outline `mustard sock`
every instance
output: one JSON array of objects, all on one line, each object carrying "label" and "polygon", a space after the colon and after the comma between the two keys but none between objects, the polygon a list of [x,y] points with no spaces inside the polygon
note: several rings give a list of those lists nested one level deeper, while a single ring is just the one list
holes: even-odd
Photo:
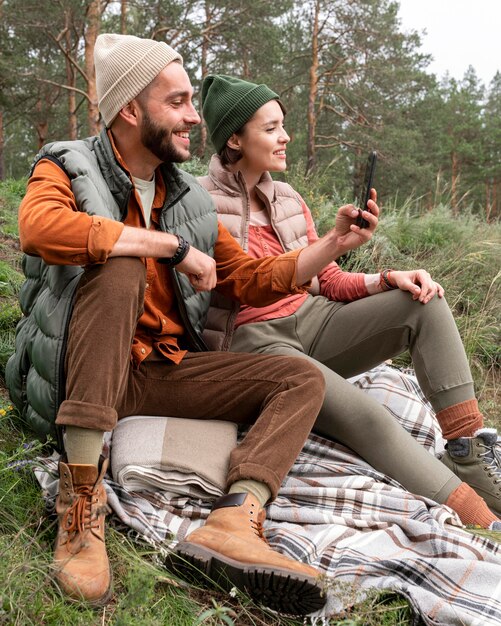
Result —
[{"label": "mustard sock", "polygon": [[450,494],[445,503],[448,506],[457,512],[464,525],[478,525],[487,530],[493,522],[500,520],[490,510],[484,500],[467,484],[463,482]]},{"label": "mustard sock", "polygon": [[250,479],[246,479],[244,480],[238,480],[231,485],[228,493],[249,493],[255,496],[259,502],[262,509],[264,507],[271,496],[271,492],[267,485],[264,483]]},{"label": "mustard sock", "polygon": [[443,437],[448,440],[463,437],[473,437],[476,431],[484,425],[483,416],[479,409],[477,399],[472,399],[451,406],[438,412],[436,416],[442,431]]},{"label": "mustard sock", "polygon": [[98,466],[99,462],[99,458],[102,452],[104,432],[90,429],[71,426],[65,426],[64,445],[69,464],[89,464]]}]

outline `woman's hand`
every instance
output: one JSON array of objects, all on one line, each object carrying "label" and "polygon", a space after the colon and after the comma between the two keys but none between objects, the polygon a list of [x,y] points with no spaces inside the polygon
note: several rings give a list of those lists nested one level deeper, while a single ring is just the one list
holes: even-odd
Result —
[{"label": "woman's hand", "polygon": [[436,295],[441,299],[444,294],[444,290],[442,286],[433,280],[428,272],[422,269],[409,271],[396,271],[392,270],[390,274],[390,282],[400,289],[411,293],[414,300],[418,300],[425,305]]},{"label": "woman's hand", "polygon": [[336,237],[337,243],[342,250],[341,255],[366,243],[371,239],[378,224],[379,208],[377,204],[377,193],[375,189],[371,189],[371,198],[368,203],[369,210],[362,211],[362,215],[369,223],[368,228],[361,228],[355,224],[360,211],[353,205],[345,205],[340,207],[336,216],[335,225],[331,232],[334,237]]},{"label": "woman's hand", "polygon": [[318,274],[324,267],[350,250],[356,248],[370,240],[378,222],[379,208],[376,203],[376,191],[371,189],[371,200],[367,203],[371,211],[364,211],[363,216],[370,223],[368,228],[362,229],[355,225],[359,211],[352,205],[341,206],[337,213],[335,225],[329,232],[320,239],[302,249],[297,261],[296,276],[296,284],[302,285]]}]

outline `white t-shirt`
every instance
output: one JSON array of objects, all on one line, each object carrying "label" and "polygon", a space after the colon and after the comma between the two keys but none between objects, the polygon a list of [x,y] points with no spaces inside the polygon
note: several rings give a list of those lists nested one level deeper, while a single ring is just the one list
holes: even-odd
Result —
[{"label": "white t-shirt", "polygon": [[150,227],[152,206],[155,194],[155,175],[151,181],[146,181],[132,176],[132,180],[140,198],[147,229]]}]

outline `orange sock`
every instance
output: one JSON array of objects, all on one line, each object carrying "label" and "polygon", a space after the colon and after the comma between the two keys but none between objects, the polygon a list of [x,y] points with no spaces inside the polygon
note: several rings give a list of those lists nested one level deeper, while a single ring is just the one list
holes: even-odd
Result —
[{"label": "orange sock", "polygon": [[463,482],[448,497],[445,504],[457,512],[464,525],[478,525],[485,529],[489,528],[492,522],[500,520],[490,510],[484,500],[467,484]]},{"label": "orange sock", "polygon": [[477,399],[471,399],[451,406],[438,412],[436,416],[441,428],[443,436],[446,440],[462,437],[472,437],[476,431],[484,426],[483,416],[479,409]]}]

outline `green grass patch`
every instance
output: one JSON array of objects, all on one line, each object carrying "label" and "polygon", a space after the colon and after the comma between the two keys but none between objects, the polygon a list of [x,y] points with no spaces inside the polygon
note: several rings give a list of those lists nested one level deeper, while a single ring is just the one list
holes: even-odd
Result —
[{"label": "green grass patch", "polygon": [[0,297],[10,296],[14,296],[18,294],[20,288],[24,281],[24,275],[9,263],[0,259]]},{"label": "green grass patch", "polygon": [[6,262],[0,260],[0,376],[3,376],[7,360],[14,350],[15,334],[15,327],[21,316],[21,310],[18,301],[17,295],[21,286],[24,281],[23,275]]},{"label": "green grass patch", "polygon": [[18,237],[17,211],[26,189],[26,179],[16,180],[9,179],[5,181],[0,181],[0,232],[11,237]]}]

